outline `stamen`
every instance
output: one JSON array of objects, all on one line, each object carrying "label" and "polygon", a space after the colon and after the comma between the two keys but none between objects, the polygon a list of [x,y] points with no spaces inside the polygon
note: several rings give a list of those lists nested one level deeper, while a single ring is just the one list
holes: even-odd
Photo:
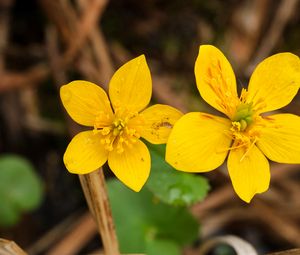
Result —
[{"label": "stamen", "polygon": [[139,114],[136,112],[130,112],[125,108],[118,108],[116,111],[115,118],[112,122],[110,126],[103,127],[99,127],[97,122],[95,125],[94,133],[100,132],[103,137],[100,142],[103,144],[105,149],[109,151],[116,150],[117,153],[123,153],[125,149],[124,150],[124,146],[131,147],[140,137],[140,133],[136,130],[141,127],[142,121],[137,118],[132,122],[128,123],[132,118],[137,116]]},{"label": "stamen", "polygon": [[242,89],[241,94],[239,99],[240,99],[241,102],[244,103],[246,102],[246,99],[248,95],[248,93],[247,89],[243,88]]},{"label": "stamen", "polygon": [[231,90],[229,86],[230,82],[229,78],[225,76],[224,75],[224,71],[223,73],[221,62],[217,59],[213,59],[209,68],[207,68],[206,73],[204,80],[216,95],[217,97],[216,103],[220,106],[227,115],[231,117],[234,113],[234,110],[239,101],[237,97],[233,95]]},{"label": "stamen", "polygon": [[254,139],[254,140],[248,148],[247,150],[241,158],[240,161],[241,163],[243,159],[247,156],[249,152],[253,147],[257,140],[257,138]]},{"label": "stamen", "polygon": [[108,122],[110,122],[112,116],[108,113],[104,113],[103,111],[99,111],[97,114],[96,119],[95,117],[94,129],[99,129],[105,127],[105,124],[106,126]]},{"label": "stamen", "polygon": [[228,151],[229,151],[240,148],[246,145],[242,144],[239,144],[241,145],[233,146],[232,146],[228,148],[216,151],[218,152],[216,153],[222,153]]},{"label": "stamen", "polygon": [[111,130],[111,128],[107,127],[106,127],[101,130],[101,134],[104,136],[109,134]]},{"label": "stamen", "polygon": [[233,132],[239,132],[241,129],[241,124],[242,123],[235,121],[233,122],[232,123],[232,127],[229,129]]}]

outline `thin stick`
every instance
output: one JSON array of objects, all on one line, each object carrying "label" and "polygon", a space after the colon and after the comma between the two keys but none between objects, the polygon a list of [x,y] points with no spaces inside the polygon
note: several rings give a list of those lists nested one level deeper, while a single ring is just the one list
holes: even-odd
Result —
[{"label": "thin stick", "polygon": [[83,190],[89,207],[94,217],[101,235],[105,254],[110,255],[116,255],[120,254],[119,252],[118,243],[114,227],[112,215],[108,200],[108,198],[103,170],[100,167],[100,169],[89,174],[84,175],[80,175],[80,179]]},{"label": "thin stick", "polygon": [[276,12],[275,16],[272,20],[272,25],[271,23],[270,28],[266,33],[260,47],[257,51],[253,59],[249,64],[246,71],[247,75],[251,74],[255,66],[263,59],[268,56],[273,49],[276,45],[281,37],[283,31],[285,27],[288,23],[297,9],[297,5],[299,4],[299,0],[289,0],[285,1],[281,1],[281,2]]},{"label": "thin stick", "polygon": [[300,254],[300,249],[297,248],[297,249],[288,250],[274,253],[273,253],[267,255],[296,255]]},{"label": "thin stick", "polygon": [[[51,247],[56,246],[58,242],[60,242],[64,240],[66,235],[71,232],[79,225],[78,220],[80,216],[79,212],[75,212],[68,216],[61,222],[60,222],[35,241],[35,242],[28,247],[26,248],[26,252],[31,255],[44,254],[47,249],[55,249]],[[95,230],[96,228],[95,232],[97,232],[96,226],[94,220],[93,222]],[[91,218],[92,218],[90,214],[89,214]]]},{"label": "thin stick", "polygon": [[97,232],[97,228],[96,227],[95,222],[90,213],[86,213],[76,220],[76,225],[71,227],[73,228],[56,244],[45,254],[48,255],[55,255],[59,254],[68,255],[78,254],[79,251],[94,237]]},{"label": "thin stick", "polygon": [[0,254],[3,255],[27,255],[27,253],[22,250],[15,242],[9,240],[3,239],[0,238]]}]

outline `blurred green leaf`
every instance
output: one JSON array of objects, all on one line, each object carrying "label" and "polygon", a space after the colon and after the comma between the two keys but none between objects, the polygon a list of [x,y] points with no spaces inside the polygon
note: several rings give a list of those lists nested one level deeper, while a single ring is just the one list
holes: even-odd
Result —
[{"label": "blurred green leaf", "polygon": [[165,152],[165,145],[155,145],[147,144],[151,154],[151,173],[149,178],[145,186],[151,190],[159,199],[168,204],[186,206],[190,205],[203,200],[206,196],[210,188],[207,179],[201,176],[193,174],[181,172],[176,170],[171,166],[165,162],[164,158]]},{"label": "blurred green leaf", "polygon": [[166,240],[151,240],[146,243],[146,254],[149,255],[157,255],[161,254],[166,255],[181,255],[180,248],[174,241]]},{"label": "blurred green leaf", "polygon": [[10,226],[16,224],[19,218],[21,213],[27,211],[31,210],[37,207],[41,203],[43,191],[41,182],[39,178],[35,173],[33,166],[26,160],[21,157],[14,155],[4,155],[0,157],[0,225]]},{"label": "blurred green leaf", "polygon": [[[133,253],[151,251],[155,250],[160,245],[174,252],[176,246],[180,247],[196,240],[199,226],[197,222],[185,207],[174,207],[158,201],[149,190],[145,189],[138,193],[132,191],[116,180],[112,180],[107,183],[110,201],[112,209],[121,250],[124,253]],[[161,254],[172,254],[165,252]]]},{"label": "blurred green leaf", "polygon": [[20,217],[19,210],[15,208],[13,204],[9,202],[7,197],[3,196],[0,191],[0,226],[11,226],[18,222],[18,221]]}]

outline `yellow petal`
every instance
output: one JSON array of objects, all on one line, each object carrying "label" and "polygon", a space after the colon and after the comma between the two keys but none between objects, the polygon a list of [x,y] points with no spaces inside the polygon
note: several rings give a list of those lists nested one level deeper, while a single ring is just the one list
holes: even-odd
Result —
[{"label": "yellow petal", "polygon": [[235,113],[235,109],[238,104],[238,98],[236,86],[236,81],[234,73],[231,66],[229,62],[220,50],[213,46],[209,45],[202,45],[199,50],[199,54],[196,61],[195,66],[195,73],[197,86],[200,93],[203,99],[209,104],[218,110],[224,113],[231,119]]},{"label": "yellow petal", "polygon": [[150,154],[145,144],[138,139],[137,142],[131,147],[126,146],[124,152],[119,153],[115,150],[110,152],[108,158],[108,162],[109,166],[119,180],[123,182],[127,186],[136,192],[140,191],[143,186],[148,178],[150,171],[151,164],[150,158]]},{"label": "yellow petal", "polygon": [[268,161],[261,151],[254,145],[253,145],[248,152],[244,147],[237,149],[233,150],[229,153],[228,162],[227,162],[229,174],[235,191],[240,198],[246,202],[249,203],[255,194],[264,192],[268,189],[270,180],[270,172],[269,165]]},{"label": "yellow petal", "polygon": [[193,112],[185,115],[177,121],[168,139],[166,150],[166,161],[178,170],[189,172],[203,172],[213,170],[222,164],[226,157],[232,139],[227,135],[231,124],[229,120],[209,114]]},{"label": "yellow petal", "polygon": [[109,94],[113,107],[115,110],[120,107],[125,108],[129,110],[138,112],[146,107],[150,101],[152,92],[152,84],[150,72],[144,55],[142,55],[128,62],[118,69],[113,76],[110,82],[109,89]]},{"label": "yellow petal", "polygon": [[69,172],[77,174],[86,174],[91,172],[102,166],[106,162],[107,158],[107,152],[101,143],[101,137],[100,133],[96,134],[92,131],[85,131],[81,132],[74,137],[68,146],[65,153],[63,158],[65,165]]},{"label": "yellow petal", "polygon": [[182,113],[176,109],[170,106],[166,105],[156,104],[144,110],[141,114],[144,120],[144,124],[141,132],[141,136],[150,142],[154,144],[159,144],[166,143],[170,133],[176,121],[181,117],[182,117]]},{"label": "yellow petal", "polygon": [[257,143],[258,146],[263,152],[267,157],[273,161],[281,163],[300,163],[300,117],[295,115],[289,114],[276,114],[265,118],[266,126],[262,129],[260,137]]},{"label": "yellow petal", "polygon": [[275,110],[289,104],[294,97],[296,95],[300,85],[300,58],[290,53],[279,53],[263,60],[255,69],[252,75],[249,83],[247,99],[248,102],[253,102],[254,108],[259,113]]},{"label": "yellow petal", "polygon": [[69,115],[71,116],[73,120],[82,125],[89,126],[94,126],[96,118],[105,126],[111,123],[113,114],[108,98],[104,90],[100,87],[90,82],[78,80],[77,81],[73,81],[65,85],[60,88],[60,96],[63,104]]}]

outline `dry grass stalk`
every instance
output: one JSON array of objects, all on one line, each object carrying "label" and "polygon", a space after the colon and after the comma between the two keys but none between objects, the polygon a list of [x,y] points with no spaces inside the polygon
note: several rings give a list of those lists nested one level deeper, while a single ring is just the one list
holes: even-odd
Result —
[{"label": "dry grass stalk", "polygon": [[89,174],[84,175],[80,175],[80,179],[83,190],[89,207],[94,217],[101,235],[104,248],[105,254],[110,255],[116,255],[120,254],[119,251],[118,243],[114,227],[112,215],[108,199],[106,188],[105,180],[102,168]]},{"label": "dry grass stalk", "polygon": [[78,254],[79,252],[95,235],[97,231],[95,223],[93,219],[89,213],[85,213],[85,214],[80,217],[80,218],[76,220],[76,225],[72,227],[72,228],[67,235],[50,249],[46,254],[47,255],[53,255],[62,254],[67,255]]},{"label": "dry grass stalk", "polygon": [[270,255],[299,255],[300,253],[300,249],[291,249],[293,250],[288,250],[280,252],[273,253],[271,254],[267,254]]},{"label": "dry grass stalk", "polygon": [[0,254],[3,255],[27,255],[15,242],[0,238]]}]

